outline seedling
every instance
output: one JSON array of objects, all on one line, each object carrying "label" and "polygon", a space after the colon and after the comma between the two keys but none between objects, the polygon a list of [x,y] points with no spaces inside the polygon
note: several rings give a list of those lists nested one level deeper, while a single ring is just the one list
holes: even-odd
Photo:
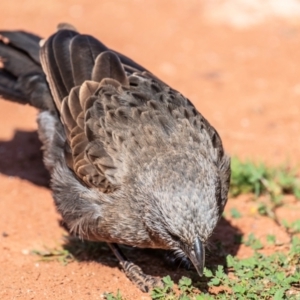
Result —
[{"label": "seedling", "polygon": [[125,298],[123,298],[119,289],[118,290],[116,295],[115,295],[111,293],[105,293],[104,296],[105,298],[103,299],[108,300],[125,300]]},{"label": "seedling", "polygon": [[240,218],[242,217],[242,216],[240,212],[235,208],[232,208],[230,212],[231,213],[231,217],[233,218],[237,218],[235,219]]},{"label": "seedling", "polygon": [[74,256],[67,250],[62,248],[57,248],[49,249],[51,248],[47,248],[44,250],[32,250],[31,253],[39,256],[41,261],[51,261],[56,260],[60,262],[64,265],[66,265],[70,262],[74,260]]},{"label": "seedling", "polygon": [[248,238],[244,243],[245,245],[250,247],[254,250],[259,250],[263,248],[263,246],[260,240],[259,240],[255,237],[253,233],[251,233],[248,237]]},{"label": "seedling", "polygon": [[267,235],[267,237],[266,238],[268,243],[274,245],[276,244],[276,239],[275,235]]}]

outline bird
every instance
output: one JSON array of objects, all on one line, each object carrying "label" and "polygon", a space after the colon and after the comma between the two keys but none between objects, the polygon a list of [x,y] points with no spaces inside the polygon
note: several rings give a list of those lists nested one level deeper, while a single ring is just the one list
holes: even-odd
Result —
[{"label": "bird", "polygon": [[51,175],[51,187],[55,204],[71,234],[86,240],[107,242],[120,264],[127,277],[145,293],[161,283],[161,279],[145,274],[140,267],[127,259],[120,249],[120,244],[141,248],[153,248],[171,250],[190,260],[198,273],[202,277],[205,264],[205,248],[221,216],[227,201],[230,181],[230,157],[225,153],[220,136],[215,129],[187,98],[130,58],[107,47],[95,37],[85,34],[80,34],[74,26],[62,22],[50,37],[45,39],[26,31],[0,31],[0,94],[3,99],[33,106],[39,110],[37,119],[39,139],[42,143],[44,163]]}]

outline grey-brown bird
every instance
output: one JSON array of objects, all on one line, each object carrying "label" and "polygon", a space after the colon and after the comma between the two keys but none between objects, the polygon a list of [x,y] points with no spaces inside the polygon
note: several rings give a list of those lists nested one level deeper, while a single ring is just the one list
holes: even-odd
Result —
[{"label": "grey-brown bird", "polygon": [[43,144],[44,162],[51,175],[51,185],[56,206],[71,233],[84,239],[108,242],[128,277],[138,285],[144,292],[160,282],[155,278],[144,274],[140,268],[127,260],[116,244],[124,244],[142,248],[157,248],[173,250],[190,259],[200,276],[203,272],[205,256],[205,245],[214,230],[226,204],[230,177],[230,159],[224,152],[221,140],[217,132],[195,108],[189,100],[145,69],[124,55],[109,49],[92,36],[79,34],[71,25],[60,25],[58,31],[42,43],[40,37],[21,31],[1,31],[0,54],[3,66],[0,72],[0,94],[3,98],[24,104],[28,103],[40,110],[37,122],[39,135]]}]

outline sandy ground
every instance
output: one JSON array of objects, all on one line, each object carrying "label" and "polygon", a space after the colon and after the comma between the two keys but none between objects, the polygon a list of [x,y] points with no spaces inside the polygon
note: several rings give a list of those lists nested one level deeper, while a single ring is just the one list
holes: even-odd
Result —
[{"label": "sandy ground", "polygon": [[[236,1],[239,5],[235,6],[233,1],[217,1],[205,2],[193,0],[181,1],[143,0],[87,1],[57,1],[14,0],[0,2],[0,29],[24,29],[46,37],[52,33],[57,23],[64,21],[73,23],[81,32],[92,34],[114,49],[131,57],[188,97],[218,130],[229,154],[277,165],[287,162],[297,168],[300,158],[300,69],[300,36],[299,1],[287,1],[291,14],[286,13],[287,8],[281,9],[272,6],[257,7],[257,1]],[[0,100],[0,299],[102,299],[103,292],[116,292],[118,288],[127,299],[149,299],[148,295],[140,292],[117,267],[117,263],[110,252],[105,248],[97,261],[74,262],[64,266],[57,262],[39,262],[37,257],[30,254],[31,250],[62,245],[62,237],[67,232],[59,225],[60,217],[55,210],[50,191],[47,187],[48,177],[41,160],[40,145],[35,133],[37,110]],[[234,235],[238,233],[247,235],[251,232],[263,239],[268,234],[275,234],[282,245],[277,250],[287,248],[288,238],[281,228],[268,219],[257,215],[254,203],[244,196],[237,199],[229,199],[226,217],[220,224],[217,235],[229,253],[243,258],[252,252],[244,246],[234,245]],[[161,254],[154,254],[148,251],[128,251],[130,257],[141,265],[146,273],[160,276],[171,275],[175,280],[187,272],[180,269],[173,270],[165,264]],[[299,215],[300,205],[289,199],[289,204],[278,212],[281,218],[295,220]],[[243,212],[243,219],[231,219],[228,213],[234,207]],[[266,252],[273,252],[273,248],[267,247]]]}]

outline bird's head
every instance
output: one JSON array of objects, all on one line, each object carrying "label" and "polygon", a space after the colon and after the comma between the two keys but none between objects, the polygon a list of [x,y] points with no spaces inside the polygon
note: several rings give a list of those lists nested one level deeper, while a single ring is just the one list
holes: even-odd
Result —
[{"label": "bird's head", "polygon": [[[176,154],[175,156],[167,156],[160,158],[148,167],[147,180],[144,181],[145,192],[149,198],[148,204],[145,210],[144,221],[148,231],[152,239],[154,247],[174,250],[189,258],[195,267],[201,277],[203,272],[205,257],[205,246],[208,240],[216,226],[222,210],[220,207],[221,197],[221,183],[218,171],[216,165],[203,157],[188,157],[184,154],[180,155]],[[160,159],[164,159],[164,163],[161,163]]]}]

